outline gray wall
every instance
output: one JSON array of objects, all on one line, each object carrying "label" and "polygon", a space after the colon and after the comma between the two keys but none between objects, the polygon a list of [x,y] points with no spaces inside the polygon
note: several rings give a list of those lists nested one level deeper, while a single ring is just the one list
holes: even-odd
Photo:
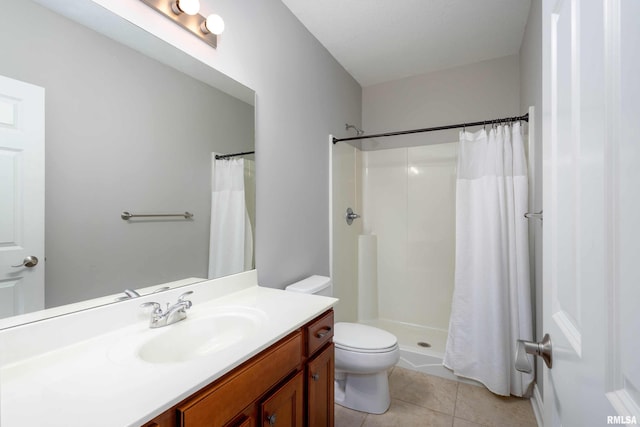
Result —
[{"label": "gray wall", "polygon": [[[233,152],[253,149],[254,133],[253,107],[110,40],[30,2],[1,0],[0,74],[45,87],[46,94],[46,303],[48,307],[134,288],[191,276],[206,277],[208,264],[211,152]],[[194,220],[127,223],[118,217],[123,209],[135,212],[181,212],[188,210],[195,214]]]},{"label": "gray wall", "polygon": [[[533,173],[533,187],[530,196],[530,210],[537,212],[542,209],[542,69],[542,2],[538,0],[532,0],[530,10],[520,53],[520,71],[521,87],[520,98],[522,111],[531,106],[535,106],[536,114],[534,129],[535,140],[533,144],[533,154],[535,165]],[[534,280],[535,322],[535,337],[538,341],[542,339],[543,334],[542,315],[543,304],[542,299],[542,221],[530,221],[530,235],[534,238],[530,240],[532,259],[532,276]],[[536,357],[536,381],[541,394],[543,389],[542,360]]]},{"label": "gray wall", "polygon": [[224,18],[226,25],[216,51],[206,54],[216,68],[255,90],[257,94],[256,119],[257,230],[256,261],[260,285],[280,287],[311,274],[329,275],[329,134],[346,135],[344,128],[346,122],[359,124],[361,119],[361,87],[291,13],[280,0],[203,0],[203,11],[214,11]]},{"label": "gray wall", "polygon": [[[518,54],[500,58],[367,87],[363,89],[363,127],[367,133],[404,130],[506,117],[520,114],[519,89],[520,82]],[[419,145],[443,142],[452,142],[458,140],[459,129],[380,139],[369,145],[363,145],[363,149]]]}]

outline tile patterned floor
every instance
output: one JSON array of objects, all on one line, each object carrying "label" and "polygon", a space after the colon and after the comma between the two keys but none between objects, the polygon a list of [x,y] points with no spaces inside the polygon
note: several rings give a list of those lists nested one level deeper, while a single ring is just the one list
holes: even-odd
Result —
[{"label": "tile patterned floor", "polygon": [[537,427],[536,420],[529,400],[512,397],[507,398],[494,395],[485,388],[432,376],[398,367],[394,367],[389,379],[392,400],[390,409],[384,414],[380,415],[367,414],[335,405],[335,427],[389,427],[393,426],[410,427],[416,426],[451,427]]}]

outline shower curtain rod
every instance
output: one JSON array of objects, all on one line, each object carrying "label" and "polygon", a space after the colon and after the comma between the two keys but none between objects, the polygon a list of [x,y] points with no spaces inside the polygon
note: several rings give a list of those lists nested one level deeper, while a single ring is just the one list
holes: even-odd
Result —
[{"label": "shower curtain rod", "polygon": [[246,152],[243,152],[230,154],[220,155],[215,155],[215,159],[217,160],[226,159],[233,157],[246,155],[255,153],[255,151],[250,151]]},{"label": "shower curtain rod", "polygon": [[517,117],[510,117],[506,118],[482,121],[441,126],[434,127],[384,133],[369,135],[362,135],[353,137],[337,138],[333,137],[333,144],[343,141],[348,141],[392,136],[426,132],[436,131],[459,128],[483,125],[502,122],[524,121],[528,122],[529,114],[527,114]]}]

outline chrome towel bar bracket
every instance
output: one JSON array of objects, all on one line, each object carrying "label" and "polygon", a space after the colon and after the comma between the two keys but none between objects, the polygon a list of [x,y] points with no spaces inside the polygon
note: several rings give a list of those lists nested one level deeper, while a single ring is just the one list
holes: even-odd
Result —
[{"label": "chrome towel bar bracket", "polygon": [[543,218],[543,212],[541,209],[539,212],[531,213],[525,213],[524,216],[525,218],[529,219],[533,218],[540,219],[542,222]]}]

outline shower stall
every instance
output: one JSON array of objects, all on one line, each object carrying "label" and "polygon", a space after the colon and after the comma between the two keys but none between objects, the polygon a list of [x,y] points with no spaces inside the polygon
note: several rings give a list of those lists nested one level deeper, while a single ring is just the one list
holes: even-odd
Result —
[{"label": "shower stall", "polygon": [[[336,307],[336,320],[364,323],[386,330],[397,336],[401,352],[399,366],[451,379],[459,379],[442,366],[450,318],[454,284],[457,142],[452,142],[397,148],[372,149],[344,142],[331,145],[331,169],[332,276],[334,283],[334,295],[341,300]],[[346,220],[347,207],[360,216],[348,224]]]}]

